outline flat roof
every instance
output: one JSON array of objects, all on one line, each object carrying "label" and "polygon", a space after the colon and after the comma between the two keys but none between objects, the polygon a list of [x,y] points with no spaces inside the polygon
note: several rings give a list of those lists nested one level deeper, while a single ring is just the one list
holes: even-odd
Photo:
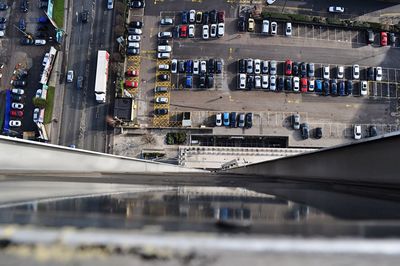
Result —
[{"label": "flat roof", "polygon": [[122,120],[123,121],[133,121],[132,114],[133,98],[115,98],[114,116],[115,116]]}]

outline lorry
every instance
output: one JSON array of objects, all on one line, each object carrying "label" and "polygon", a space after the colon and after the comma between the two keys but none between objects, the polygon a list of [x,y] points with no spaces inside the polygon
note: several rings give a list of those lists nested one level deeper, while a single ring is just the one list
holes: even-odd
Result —
[{"label": "lorry", "polygon": [[107,86],[108,74],[109,60],[110,56],[108,52],[104,50],[99,50],[98,52],[97,67],[96,72],[95,89],[95,93],[96,101],[99,103],[105,103],[106,101],[106,94]]}]

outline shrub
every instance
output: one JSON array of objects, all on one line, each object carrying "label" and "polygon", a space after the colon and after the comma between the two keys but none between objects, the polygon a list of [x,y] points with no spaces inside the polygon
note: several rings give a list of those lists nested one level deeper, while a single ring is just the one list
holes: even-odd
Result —
[{"label": "shrub", "polygon": [[34,97],[33,100],[33,105],[36,107],[42,108],[46,108],[47,102],[45,99],[38,97]]},{"label": "shrub", "polygon": [[166,141],[168,145],[179,144],[184,144],[186,141],[186,133],[184,132],[174,132],[170,133],[167,133],[166,140]]}]

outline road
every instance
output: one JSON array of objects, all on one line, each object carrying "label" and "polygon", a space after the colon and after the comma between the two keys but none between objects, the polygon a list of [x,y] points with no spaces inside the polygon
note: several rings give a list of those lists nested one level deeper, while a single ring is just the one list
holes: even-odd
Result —
[{"label": "road", "polygon": [[[94,89],[97,59],[97,50],[102,49],[110,51],[111,41],[112,19],[113,15],[112,11],[105,10],[105,5],[95,5],[91,2],[79,0],[75,0],[72,8],[70,42],[67,58],[68,65],[67,69],[74,69],[75,81],[66,85],[63,107],[63,113],[59,144],[67,146],[73,144],[78,148],[102,152],[106,152],[106,124],[105,119],[108,112],[108,104],[97,104],[95,100]],[[81,23],[79,19],[79,15],[82,10],[89,10],[89,21],[85,24]],[[77,90],[76,83],[77,76],[84,76],[84,87],[82,91]]]}]

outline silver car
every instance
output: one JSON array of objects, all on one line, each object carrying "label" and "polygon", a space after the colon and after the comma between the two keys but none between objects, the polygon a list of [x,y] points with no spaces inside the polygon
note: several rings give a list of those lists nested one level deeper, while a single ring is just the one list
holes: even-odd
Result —
[{"label": "silver car", "polygon": [[275,60],[271,60],[273,61],[270,61],[270,67],[269,71],[271,75],[276,75],[277,73],[277,62]]},{"label": "silver car", "polygon": [[293,128],[296,130],[300,129],[300,115],[297,113],[293,115]]}]

